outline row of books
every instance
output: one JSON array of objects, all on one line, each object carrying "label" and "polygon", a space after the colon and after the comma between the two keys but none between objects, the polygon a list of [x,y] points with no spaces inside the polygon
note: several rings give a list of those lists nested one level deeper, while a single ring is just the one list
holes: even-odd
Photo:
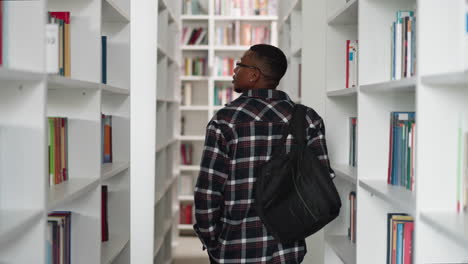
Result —
[{"label": "row of books", "polygon": [[208,43],[208,30],[206,27],[190,26],[184,26],[182,30],[182,34],[181,43],[183,45],[207,45]]},{"label": "row of books", "polygon": [[225,57],[215,56],[214,59],[214,67],[215,75],[220,76],[233,76],[234,72],[234,68],[236,67],[236,59],[231,57]]},{"label": "row of books", "polygon": [[199,0],[183,0],[182,3],[182,14],[189,15],[204,15],[208,14],[208,0],[201,1]]},{"label": "row of books", "polygon": [[358,85],[358,40],[347,40],[346,43],[346,88],[355,87],[359,86]]},{"label": "row of books", "polygon": [[182,143],[180,152],[181,154],[181,164],[184,165],[192,165],[193,163],[193,144],[189,143]]},{"label": "row of books", "polygon": [[56,185],[68,180],[69,177],[68,168],[68,119],[60,117],[48,117],[48,140],[49,174],[49,185],[52,186]]},{"label": "row of books", "polygon": [[215,15],[234,16],[245,16],[264,15],[262,16],[270,15],[274,16],[277,15],[277,4],[278,4],[277,0],[215,0]]},{"label": "row of books", "polygon": [[356,168],[357,160],[357,117],[351,117],[350,120],[350,125],[349,123],[350,128],[349,137],[350,135],[349,142],[350,142],[349,147],[349,165]]},{"label": "row of books", "polygon": [[187,76],[206,76],[207,74],[207,58],[205,57],[185,57],[184,60],[184,67],[182,70],[183,74]]},{"label": "row of books", "polygon": [[229,103],[233,100],[237,98],[240,94],[234,93],[232,85],[224,83],[225,84],[216,84],[214,90],[214,105],[219,106],[223,106]]},{"label": "row of books", "polygon": [[193,204],[187,203],[180,203],[179,220],[179,224],[183,224],[188,225],[186,224],[191,224],[195,223],[194,216],[194,212],[193,214],[194,209]]},{"label": "row of books", "polygon": [[112,142],[112,115],[109,115],[101,114],[101,143],[102,159],[102,163],[112,163],[113,159]]},{"label": "row of books", "polygon": [[391,80],[397,80],[404,78],[414,76],[416,72],[416,19],[414,11],[397,11],[396,16],[396,21],[392,23],[391,32]]},{"label": "row of books", "polygon": [[413,263],[413,244],[414,222],[414,218],[408,215],[400,213],[389,213],[387,216],[387,264],[409,264]]},{"label": "row of books", "polygon": [[[72,213],[69,211],[56,211],[49,214],[47,219],[46,248],[46,264],[71,264],[71,217]],[[108,186],[104,184],[101,188],[101,241],[104,242],[109,240],[108,213]]]},{"label": "row of books", "polygon": [[357,217],[356,210],[356,192],[352,191],[351,191],[348,196],[349,204],[349,221],[348,234],[348,238],[351,242],[355,243],[356,241],[356,215]]},{"label": "row of books", "polygon": [[416,127],[415,118],[415,112],[390,112],[390,128],[389,151],[389,157],[388,176],[387,180],[389,184],[402,186],[409,190],[414,190],[414,178],[415,156],[415,131]]},{"label": "row of books", "polygon": [[215,41],[216,45],[244,45],[248,46],[261,43],[270,43],[270,27],[263,25],[255,25],[248,23],[242,23],[238,21],[237,21],[223,25],[217,25],[215,33]]},{"label": "row of books", "polygon": [[71,264],[71,211],[57,211],[49,214],[47,219],[46,246],[46,260],[47,264]]},{"label": "row of books", "polygon": [[48,23],[46,27],[47,71],[49,73],[56,73],[63,76],[70,77],[71,75],[71,47],[70,38],[71,34],[70,29],[70,12],[48,12]]}]

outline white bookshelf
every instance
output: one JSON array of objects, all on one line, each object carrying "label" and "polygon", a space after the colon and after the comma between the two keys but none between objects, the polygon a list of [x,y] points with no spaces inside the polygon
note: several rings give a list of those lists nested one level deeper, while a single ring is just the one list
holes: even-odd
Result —
[{"label": "white bookshelf", "polygon": [[[309,15],[301,18],[303,25],[308,24],[307,29],[302,28],[302,38],[296,45],[302,44],[302,70],[308,74],[302,74],[302,84],[309,89],[303,91],[302,102],[313,107],[325,120],[329,155],[337,177],[334,181],[341,196],[343,206],[340,216],[322,231],[308,239],[308,249],[313,248],[307,255],[304,263],[385,263],[387,256],[387,213],[407,213],[415,218],[415,229],[413,241],[413,263],[468,263],[467,212],[456,213],[457,179],[456,175],[458,114],[464,114],[467,123],[467,67],[464,61],[467,52],[465,46],[465,1],[452,1],[448,5],[436,0],[425,1],[409,0],[385,1],[362,0],[302,1],[302,12]],[[391,111],[416,111],[417,133],[415,191],[409,191],[404,188],[387,184],[389,151],[389,124]],[[417,76],[396,80],[390,79],[391,57],[390,27],[398,10],[415,10],[417,18]],[[345,88],[345,43],[347,39],[359,39],[359,87]],[[349,129],[349,117],[358,117],[357,168],[348,167]],[[347,237],[349,203],[347,198],[350,191],[357,192],[357,228],[356,243],[350,242]],[[292,55],[295,38],[283,40],[285,49]],[[281,29],[288,30],[287,24],[293,21],[291,16],[287,13],[279,18],[285,22]],[[281,10],[295,10],[296,1],[291,1]],[[447,51],[434,54],[435,49]]]},{"label": "white bookshelf", "polygon": [[[180,132],[179,139],[182,144],[192,144],[193,150],[193,159],[192,164],[187,165],[183,165],[180,157],[177,166],[177,171],[181,173],[179,181],[179,186],[183,180],[183,177],[190,177],[194,184],[198,175],[200,168],[199,166],[205,138],[205,130],[208,122],[216,111],[220,110],[222,105],[215,105],[215,86],[226,86],[231,87],[232,75],[224,76],[219,76],[216,70],[215,63],[215,57],[230,57],[237,61],[250,46],[240,45],[219,45],[216,40],[216,27],[230,24],[238,21],[241,25],[245,23],[267,26],[271,31],[271,44],[278,46],[277,26],[278,24],[278,15],[254,16],[242,16],[220,15],[215,14],[215,0],[200,0],[206,8],[206,13],[195,15],[181,15],[182,26],[205,27],[208,31],[208,45],[181,45],[182,56],[180,61],[183,69],[185,66],[183,58],[202,56],[206,58],[207,62],[207,70],[205,76],[184,76],[184,70],[181,74],[182,90],[178,93],[183,92],[183,84],[190,83],[192,87],[191,98],[191,105],[185,105],[183,99],[180,108],[180,117],[184,119]],[[192,224],[186,225],[179,224],[178,227],[179,234],[194,234]],[[189,195],[180,193],[178,197],[178,202],[186,204],[188,203],[193,204],[193,194]],[[179,222],[179,216],[174,220]],[[178,152],[178,156],[182,155]]]},{"label": "white bookshelf", "polygon": [[172,243],[176,238],[177,233],[171,231],[176,228],[174,224],[173,209],[178,204],[174,197],[176,191],[178,174],[174,169],[178,161],[179,140],[178,135],[179,128],[178,121],[180,117],[180,47],[179,42],[181,30],[181,1],[166,1],[158,2],[157,55],[156,107],[156,131],[155,174],[154,191],[152,199],[153,203],[154,220],[152,224],[154,229],[153,245],[151,249],[152,253],[153,263],[163,263],[172,261]]},{"label": "white bookshelf", "polygon": [[278,5],[279,15],[278,19],[279,27],[278,25],[279,33],[279,46],[286,55],[288,62],[288,68],[286,74],[282,79],[279,86],[280,89],[288,93],[292,100],[299,103],[301,102],[301,95],[302,91],[301,76],[302,72],[301,68],[302,62],[302,57],[303,37],[302,31],[303,17],[302,0],[295,0],[293,1],[279,1]]},{"label": "white bookshelf", "polygon": [[[9,36],[3,38],[3,44],[8,46],[8,52],[3,53],[4,63],[0,69],[0,113],[0,185],[2,196],[0,204],[1,223],[0,236],[0,263],[46,263],[46,246],[47,214],[55,210],[71,211],[71,261],[91,263],[129,262],[129,256],[123,252],[128,251],[130,236],[130,174],[129,170],[130,134],[130,110],[129,106],[130,66],[129,1],[117,0],[93,0],[84,5],[77,2],[50,1],[14,2],[5,3],[9,15],[4,28]],[[70,33],[71,41],[71,77],[65,77],[46,73],[45,34],[47,11],[69,11],[71,15]],[[68,117],[68,181],[49,187],[48,126],[47,119],[51,116]],[[101,113],[113,115],[113,164],[101,164]],[[101,243],[101,185],[107,185],[109,189],[108,220],[110,234],[108,243]],[[108,85],[101,83],[101,34],[108,34]],[[28,23],[23,23],[22,17],[28,17]],[[109,65],[117,63],[124,66],[113,67]],[[118,51],[112,51],[118,45]]]}]

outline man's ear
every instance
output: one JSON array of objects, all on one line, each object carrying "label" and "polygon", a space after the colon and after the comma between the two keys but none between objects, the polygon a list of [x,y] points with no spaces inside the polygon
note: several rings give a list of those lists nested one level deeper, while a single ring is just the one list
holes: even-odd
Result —
[{"label": "man's ear", "polygon": [[255,71],[251,71],[251,73],[249,77],[249,82],[255,82],[259,80],[260,78],[260,72],[259,74],[258,70],[253,70]]}]

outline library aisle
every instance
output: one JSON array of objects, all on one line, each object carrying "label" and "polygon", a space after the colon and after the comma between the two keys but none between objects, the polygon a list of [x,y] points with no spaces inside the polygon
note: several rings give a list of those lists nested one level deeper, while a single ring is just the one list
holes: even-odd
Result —
[{"label": "library aisle", "polygon": [[201,246],[201,242],[197,237],[193,236],[180,236],[178,239],[178,244],[174,252],[174,259],[173,264],[210,264],[206,251],[202,251]]}]

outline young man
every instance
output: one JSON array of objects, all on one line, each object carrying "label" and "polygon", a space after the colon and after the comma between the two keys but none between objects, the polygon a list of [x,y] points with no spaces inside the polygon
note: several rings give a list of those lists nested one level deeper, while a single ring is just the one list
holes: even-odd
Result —
[{"label": "young man", "polygon": [[[257,169],[271,157],[273,148],[279,145],[283,130],[291,117],[294,104],[286,93],[275,89],[287,70],[287,61],[283,51],[273,46],[261,44],[250,47],[236,65],[233,78],[234,90],[242,95],[216,113],[207,126],[205,145],[201,163],[201,169],[195,189],[195,209],[196,223],[194,228],[204,246],[208,251],[212,263],[281,263],[296,264],[302,261],[306,252],[305,240],[284,244],[273,238],[261,221],[255,210],[253,193]],[[318,157],[330,172],[330,176],[335,177],[330,167],[325,140],[325,128],[322,120],[316,112],[309,107],[306,118],[309,125],[307,132],[308,145],[320,153]],[[294,142],[289,135],[286,145],[288,150]]]}]

